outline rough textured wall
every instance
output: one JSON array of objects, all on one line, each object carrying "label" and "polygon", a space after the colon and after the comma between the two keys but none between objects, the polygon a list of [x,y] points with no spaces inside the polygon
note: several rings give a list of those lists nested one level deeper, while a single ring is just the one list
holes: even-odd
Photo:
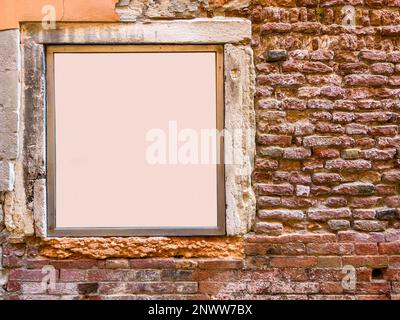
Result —
[{"label": "rough textured wall", "polygon": [[[45,257],[43,252],[55,253],[33,237],[24,240],[7,238],[6,232],[1,236],[4,274],[8,281],[0,291],[4,298],[80,298],[101,299],[136,298],[185,298],[340,299],[400,299],[400,158],[399,112],[400,108],[400,2],[396,0],[315,1],[311,0],[214,1],[120,1],[116,10],[122,20],[165,19],[220,15],[247,17],[253,24],[253,46],[257,71],[256,113],[257,117],[257,151],[253,183],[258,202],[257,217],[253,232],[244,236],[244,257],[220,258],[183,258],[178,254],[173,258],[117,259],[56,259],[50,254]],[[342,6],[351,3],[356,9],[356,30],[342,27]],[[56,285],[42,288],[42,266],[53,265]],[[355,288],[344,281],[355,271]],[[8,206],[3,192],[3,210]]]}]

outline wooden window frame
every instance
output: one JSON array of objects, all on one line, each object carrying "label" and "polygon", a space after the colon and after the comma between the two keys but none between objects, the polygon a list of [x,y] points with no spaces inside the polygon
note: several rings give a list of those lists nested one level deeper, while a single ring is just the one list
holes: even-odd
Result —
[{"label": "wooden window frame", "polygon": [[50,237],[112,236],[213,236],[226,234],[226,221],[224,155],[224,140],[222,136],[217,144],[219,159],[216,165],[217,175],[217,224],[215,228],[204,227],[188,228],[184,227],[180,228],[153,227],[149,228],[128,228],[124,227],[118,228],[64,228],[56,227],[56,176],[55,159],[56,155],[55,136],[56,132],[55,121],[54,67],[54,53],[119,53],[124,52],[128,53],[145,52],[214,52],[216,65],[216,128],[220,133],[224,128],[224,45],[187,45],[183,44],[171,45],[149,45],[145,44],[131,45],[66,45],[46,45],[46,82],[47,86],[46,123],[46,138],[47,146],[46,150],[47,182],[47,223],[48,227],[47,234]]}]

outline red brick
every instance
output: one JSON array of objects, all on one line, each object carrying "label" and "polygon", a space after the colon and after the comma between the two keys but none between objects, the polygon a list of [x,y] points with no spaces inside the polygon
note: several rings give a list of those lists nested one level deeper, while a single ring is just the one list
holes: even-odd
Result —
[{"label": "red brick", "polygon": [[380,86],[386,84],[388,81],[387,77],[379,75],[373,75],[362,74],[358,75],[348,75],[344,77],[344,81],[345,85],[350,86]]},{"label": "red brick", "polygon": [[394,255],[399,255],[400,253],[400,240],[399,242],[385,243],[380,243],[379,246],[379,253],[385,255],[383,254]]},{"label": "red brick", "polygon": [[302,71],[305,73],[329,73],[333,71],[333,69],[327,65],[321,62],[306,62],[303,66]]},{"label": "red brick", "polygon": [[389,281],[400,281],[400,268],[392,269],[394,268],[389,268],[389,269],[385,271],[384,276],[385,279]]},{"label": "red brick", "polygon": [[290,146],[292,142],[292,138],[291,136],[281,135],[274,135],[268,134],[270,135],[265,134],[263,135],[259,135],[257,141],[258,139],[258,143],[266,145],[288,146]]},{"label": "red brick", "polygon": [[354,251],[354,245],[349,243],[328,243],[324,244],[316,243],[309,243],[311,244],[307,244],[307,253],[310,255],[348,255],[353,253]]},{"label": "red brick", "polygon": [[246,241],[252,243],[289,243],[291,242],[296,243],[301,242],[299,243],[326,242],[336,242],[336,235],[328,233],[324,234],[296,234],[287,234],[279,236],[272,236],[248,235],[245,237]]},{"label": "red brick", "polygon": [[65,282],[74,282],[85,281],[87,272],[86,270],[81,270],[65,269],[61,269],[60,272],[60,281]]},{"label": "red brick", "polygon": [[389,259],[389,266],[395,268],[400,268],[400,255],[396,256],[390,256]]},{"label": "red brick", "polygon": [[198,267],[201,269],[241,269],[243,266],[243,260],[241,259],[208,259],[206,260],[200,260],[198,263]]},{"label": "red brick", "polygon": [[354,244],[355,248],[355,253],[358,255],[377,255],[378,253],[378,247],[376,243],[356,243]]},{"label": "red brick", "polygon": [[390,284],[385,282],[372,283],[370,282],[357,282],[356,285],[356,292],[358,293],[373,294],[385,294],[389,292],[390,290]]},{"label": "red brick", "polygon": [[124,281],[129,273],[127,271],[119,270],[112,270],[100,269],[98,270],[88,270],[87,275],[87,280],[90,281],[96,281],[94,282],[101,281]]},{"label": "red brick", "polygon": [[198,286],[197,282],[127,282],[126,285],[126,291],[130,293],[165,293],[163,294],[170,293],[194,293],[198,292]]},{"label": "red brick", "polygon": [[259,195],[289,195],[293,194],[294,190],[294,189],[293,185],[287,184],[260,184],[256,185],[256,190]]},{"label": "red brick", "polygon": [[272,267],[311,267],[316,265],[318,261],[316,257],[300,256],[296,257],[290,256],[286,256],[284,257],[271,257],[270,263]]},{"label": "red brick", "polygon": [[248,255],[300,255],[306,253],[304,244],[300,243],[277,244],[267,243],[246,243],[245,246],[245,253]]},{"label": "red brick", "polygon": [[341,257],[337,256],[322,256],[318,257],[318,262],[316,267],[321,268],[337,268],[342,266],[342,264]]},{"label": "red brick", "polygon": [[330,148],[316,147],[318,148],[314,148],[314,155],[320,158],[327,158],[327,159],[331,158],[335,158],[339,157],[340,153],[339,150]]},{"label": "red brick", "polygon": [[338,241],[343,242],[384,242],[385,240],[385,235],[382,233],[364,233],[353,231],[339,231],[338,234]]},{"label": "red brick", "polygon": [[342,282],[324,282],[320,284],[320,293],[325,294],[339,294],[343,292],[343,287],[341,283]]},{"label": "red brick", "polygon": [[27,259],[27,267],[31,269],[41,268],[46,265],[51,265],[55,267],[57,269],[89,269],[95,266],[97,266],[98,261],[93,259],[93,260],[82,259],[76,260],[58,260],[36,259]]},{"label": "red brick", "polygon": [[307,215],[309,219],[317,221],[325,221],[331,219],[347,218],[351,217],[351,213],[350,209],[346,208],[312,208],[307,211]]},{"label": "red brick", "polygon": [[143,259],[131,259],[130,262],[130,268],[151,269],[169,268],[173,268],[175,267],[175,263],[174,259],[168,258],[145,258]]},{"label": "red brick", "polygon": [[367,267],[376,268],[387,267],[388,265],[388,257],[386,256],[344,256],[342,262],[343,260],[343,265],[351,265],[355,267]]},{"label": "red brick", "polygon": [[17,280],[30,282],[31,281],[39,282],[48,274],[45,272],[42,273],[42,270],[35,270],[15,269],[11,269],[8,276],[9,280]]}]

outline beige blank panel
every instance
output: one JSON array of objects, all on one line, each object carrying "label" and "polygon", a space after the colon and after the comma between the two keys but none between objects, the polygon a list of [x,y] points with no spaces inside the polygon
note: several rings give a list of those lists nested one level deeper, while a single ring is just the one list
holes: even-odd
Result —
[{"label": "beige blank panel", "polygon": [[[175,123],[179,134],[180,130],[190,128],[198,132],[202,129],[215,129],[217,125],[217,79],[216,52],[55,52],[53,57],[55,149],[55,229],[72,228],[212,228],[217,228],[218,205],[217,168],[216,164],[180,164],[178,158],[178,164],[150,164],[145,156],[150,146],[154,146],[154,141],[147,141],[146,136],[151,129],[161,129],[165,134],[167,145],[166,161],[174,160],[168,152],[172,145]],[[178,142],[178,150],[185,142]]]}]

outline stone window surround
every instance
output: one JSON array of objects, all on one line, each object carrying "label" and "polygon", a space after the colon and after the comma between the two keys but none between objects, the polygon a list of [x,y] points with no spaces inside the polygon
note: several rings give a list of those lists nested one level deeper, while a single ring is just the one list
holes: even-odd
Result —
[{"label": "stone window surround", "polygon": [[[21,109],[23,125],[22,150],[22,157],[25,197],[32,200],[31,211],[33,215],[35,233],[37,237],[46,238],[47,227],[46,198],[46,172],[45,117],[46,95],[45,66],[45,45],[50,44],[224,44],[225,88],[225,129],[244,129],[254,133],[239,145],[235,144],[235,152],[240,152],[245,161],[239,165],[225,165],[226,223],[226,236],[234,236],[246,234],[253,226],[255,210],[255,198],[251,183],[255,146],[254,134],[255,130],[254,97],[255,76],[252,50],[250,46],[251,32],[251,21],[239,18],[213,18],[206,19],[158,21],[149,23],[57,23],[57,28],[53,30],[44,30],[39,23],[25,23],[21,25],[22,79],[22,100]],[[225,142],[225,154],[229,147]]]}]

